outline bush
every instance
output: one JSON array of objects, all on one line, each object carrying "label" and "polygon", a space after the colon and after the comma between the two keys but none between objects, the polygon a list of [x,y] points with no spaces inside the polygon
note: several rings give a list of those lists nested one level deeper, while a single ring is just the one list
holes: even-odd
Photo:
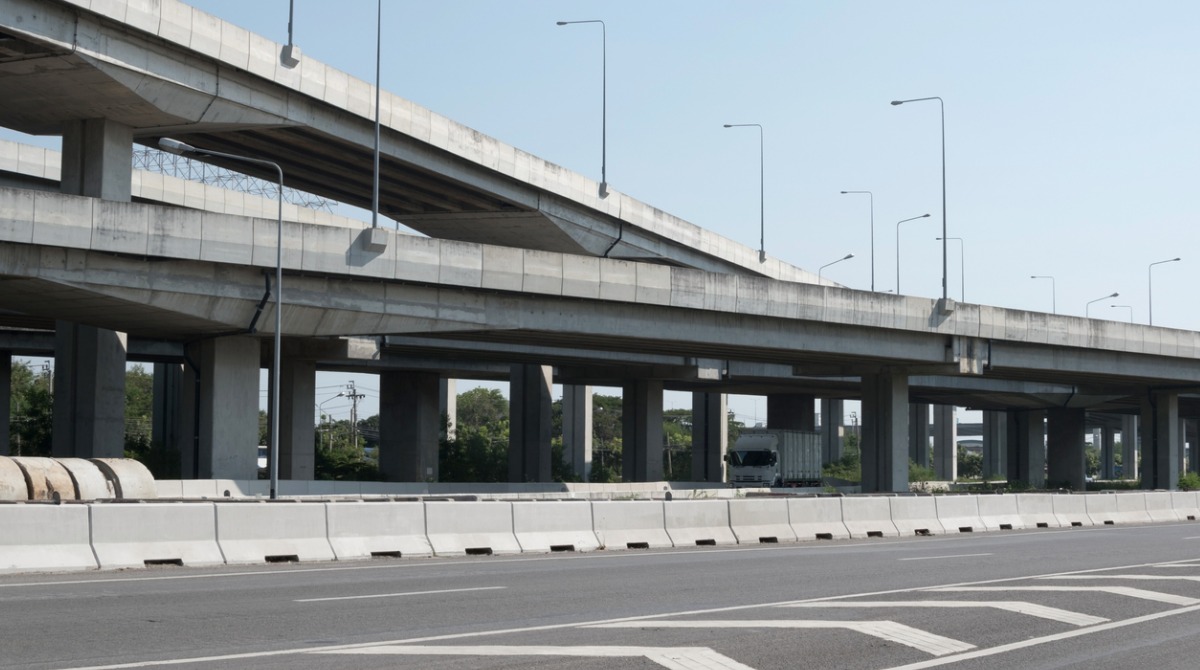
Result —
[{"label": "bush", "polygon": [[910,482],[923,482],[934,481],[938,479],[936,471],[932,468],[919,465],[915,461],[909,460],[909,473],[908,478]]},{"label": "bush", "polygon": [[1189,472],[1181,476],[1178,483],[1178,488],[1183,491],[1193,491],[1200,490],[1200,474]]}]

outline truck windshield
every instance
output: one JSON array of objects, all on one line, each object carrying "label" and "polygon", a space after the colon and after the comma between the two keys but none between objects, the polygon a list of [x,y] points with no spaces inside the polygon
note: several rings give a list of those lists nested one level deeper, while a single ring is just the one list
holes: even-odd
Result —
[{"label": "truck windshield", "polygon": [[730,463],[734,466],[757,467],[765,467],[771,465],[771,456],[772,452],[767,450],[748,450],[744,451],[730,451]]}]

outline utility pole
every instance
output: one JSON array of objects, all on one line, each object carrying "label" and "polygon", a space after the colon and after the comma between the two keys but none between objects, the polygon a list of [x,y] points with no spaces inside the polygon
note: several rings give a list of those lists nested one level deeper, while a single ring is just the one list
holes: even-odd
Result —
[{"label": "utility pole", "polygon": [[357,406],[359,399],[364,398],[364,394],[358,393],[355,387],[355,383],[352,379],[347,386],[348,390],[345,396],[351,400],[352,404],[350,420],[351,424],[352,445],[356,452],[358,449],[358,421]]}]

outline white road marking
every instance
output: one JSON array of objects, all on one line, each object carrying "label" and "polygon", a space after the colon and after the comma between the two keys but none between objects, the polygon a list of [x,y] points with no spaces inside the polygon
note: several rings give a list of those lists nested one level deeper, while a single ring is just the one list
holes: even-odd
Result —
[{"label": "white road marking", "polygon": [[[974,585],[1003,584],[1042,577],[1050,577],[1063,574],[1092,574],[1105,571],[1142,568],[1165,565],[1161,563],[1151,563],[1088,569],[1063,573],[1002,578],[954,584],[938,588],[923,587],[886,590],[799,600],[793,600],[625,617],[603,620],[496,629],[480,631],[342,645],[332,645],[320,648],[302,647],[201,657],[188,657],[69,668],[64,670],[129,670],[144,668],[277,657],[321,651],[331,651],[391,644],[408,644],[569,629],[595,624],[654,620],[670,616],[700,615],[765,608],[780,607],[803,602],[828,602],[846,599],[941,590],[967,589],[1005,591],[1022,590],[1022,587],[987,587]],[[1124,587],[1048,587],[1024,587],[1024,590],[1099,590],[1139,597],[1135,593],[1150,594],[1150,599],[1179,604],[1178,600],[1198,601]],[[382,565],[360,568],[350,567],[268,572],[262,574],[290,574],[301,572],[358,569],[387,569],[400,566]],[[455,565],[455,561],[407,564],[411,567]],[[136,581],[148,581],[147,577],[125,580],[91,580],[77,583]],[[865,542],[860,545],[822,545],[827,547],[874,546],[873,542]],[[1142,526],[1103,530],[1110,532],[1126,530],[1143,530]],[[495,562],[520,562],[543,559],[525,559],[499,560]],[[1042,536],[1075,531],[1050,531],[1038,534]],[[585,560],[589,555],[558,560]],[[1088,632],[1100,630],[1102,626],[1080,629]],[[0,586],[31,586],[35,583],[25,583]],[[1190,563],[1195,558],[1168,563]],[[938,542],[937,537],[920,543]],[[891,548],[904,541],[888,544]],[[46,584],[62,584],[68,582],[50,582]],[[1019,536],[1009,535],[1001,538],[1014,538]],[[1192,610],[1172,610],[1180,613]],[[643,556],[656,554],[633,554]]]},{"label": "white road marking", "polygon": [[1077,629],[1056,634],[963,653],[900,666],[895,666],[885,670],[923,670],[967,660],[992,656],[1026,648],[1091,634],[1105,632],[1168,617],[1200,611],[1200,605],[1196,605],[1104,624],[1093,627]]},{"label": "white road marking", "polygon": [[917,557],[903,558],[897,560],[901,561],[909,561],[932,560],[980,557],[994,555],[991,553],[979,553],[975,554],[948,555],[942,556]]},{"label": "white road marking", "polygon": [[889,607],[908,608],[987,608],[998,609],[1061,622],[1078,626],[1093,625],[1109,621],[1109,619],[1021,601],[860,601],[848,602],[840,601],[836,602],[794,604],[786,607],[807,608],[883,608]]},{"label": "white road marking", "polygon": [[481,587],[424,591],[383,594],[375,594],[352,596],[318,598],[306,599],[299,599],[292,601],[298,603],[306,603],[351,600],[383,598],[438,594],[442,594],[506,589],[508,587],[498,586]]},{"label": "white road marking", "polygon": [[1089,575],[1085,576],[1075,575],[1071,575],[1048,577],[1040,577],[1037,579],[1102,579],[1125,580],[1160,581],[1185,581],[1200,582],[1200,576],[1162,575],[1132,574],[1120,574],[1116,575]]},{"label": "white road marking", "polygon": [[314,653],[325,654],[397,655],[424,656],[553,656],[603,658],[645,658],[671,670],[755,670],[750,667],[720,654],[709,648],[690,647],[564,646],[510,646],[488,645],[473,646],[379,645],[340,651],[319,651]]},{"label": "white road marking", "polygon": [[1189,606],[1200,604],[1200,600],[1188,597],[1129,587],[1113,587],[1093,586],[1077,587],[1055,586],[1014,586],[994,587],[983,586],[979,587],[940,587],[927,590],[937,592],[1009,592],[1013,591],[1050,592],[1102,592],[1181,606]]},{"label": "white road marking", "polygon": [[714,620],[622,622],[584,626],[590,628],[712,628],[722,629],[745,628],[826,629],[847,629],[909,646],[936,656],[974,649],[974,645],[924,631],[891,621],[861,621],[795,620]]}]

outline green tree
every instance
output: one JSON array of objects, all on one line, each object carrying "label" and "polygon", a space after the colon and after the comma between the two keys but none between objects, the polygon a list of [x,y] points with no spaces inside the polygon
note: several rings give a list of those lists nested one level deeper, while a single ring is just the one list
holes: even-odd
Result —
[{"label": "green tree", "polygon": [[981,453],[972,452],[967,450],[960,445],[957,452],[958,464],[957,469],[958,479],[963,480],[973,480],[982,479],[983,467],[983,458]]},{"label": "green tree", "polygon": [[47,456],[51,455],[53,420],[53,395],[49,370],[38,373],[34,371],[28,363],[21,361],[14,361],[11,378],[10,415],[10,436],[12,455]]}]

